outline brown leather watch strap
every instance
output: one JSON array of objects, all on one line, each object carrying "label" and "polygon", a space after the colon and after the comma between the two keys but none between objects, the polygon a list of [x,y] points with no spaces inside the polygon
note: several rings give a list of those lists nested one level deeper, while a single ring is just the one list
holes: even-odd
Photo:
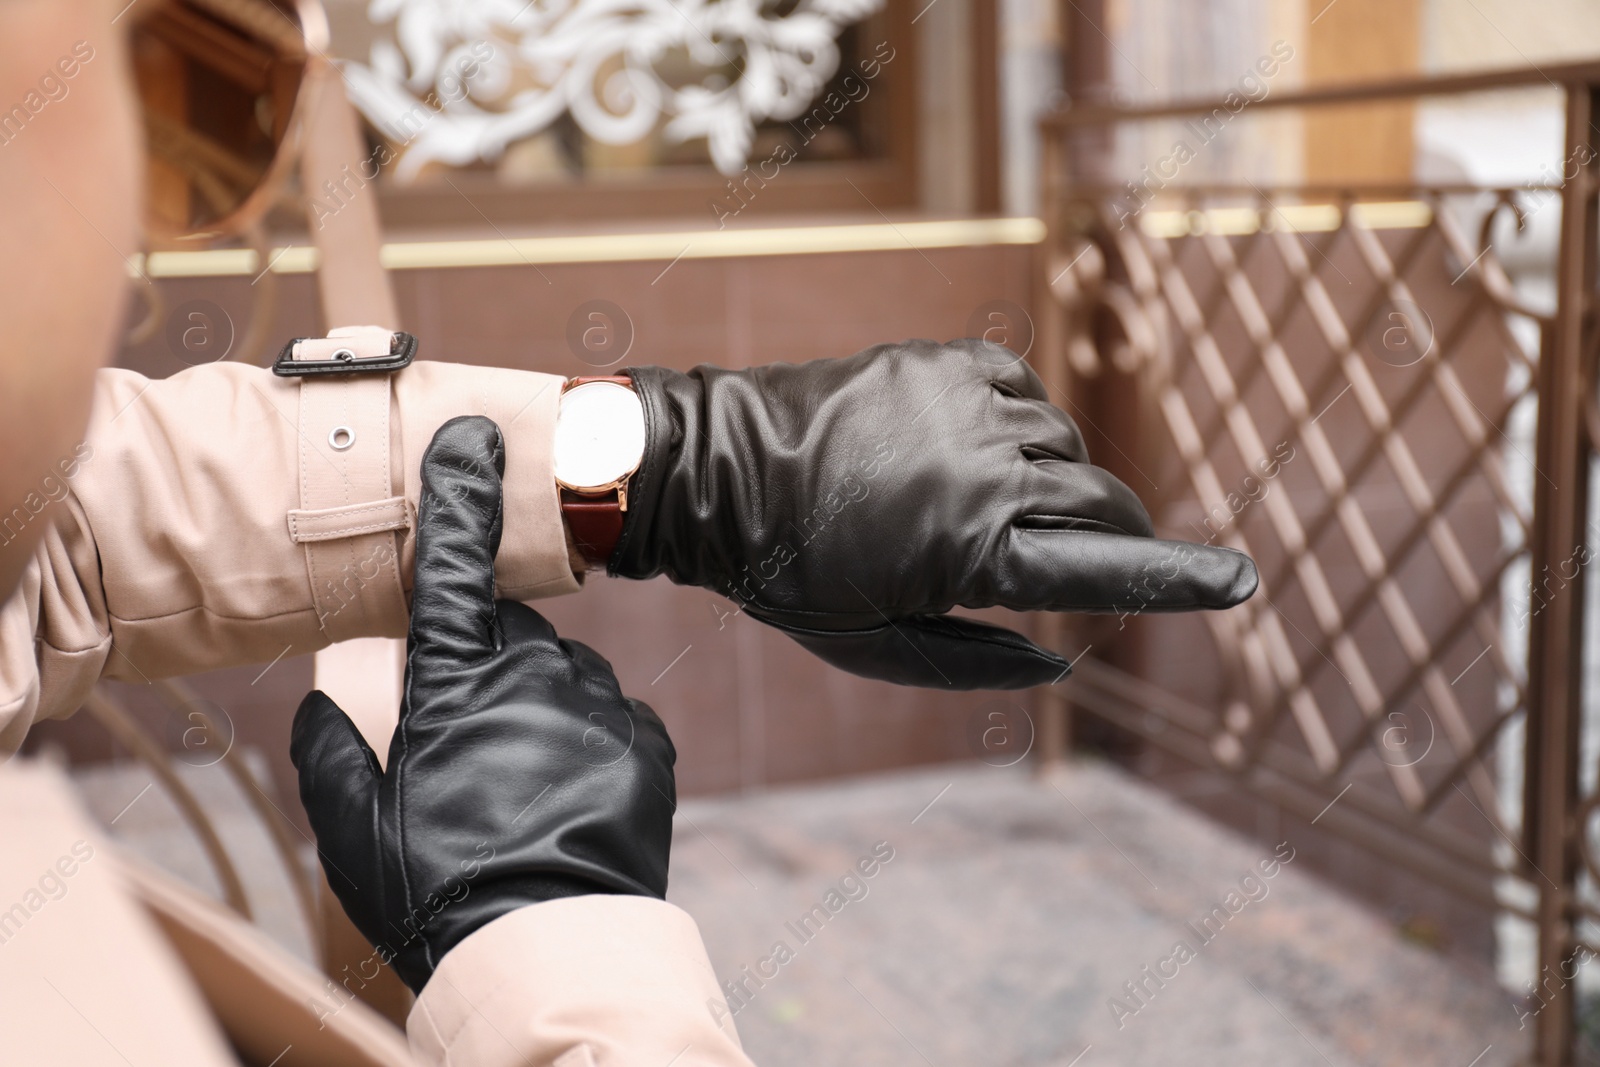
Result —
[{"label": "brown leather watch strap", "polygon": [[625,374],[620,376],[581,376],[568,379],[564,386],[563,391],[572,389],[578,386],[593,383],[609,383],[622,385],[633,389],[633,379]]},{"label": "brown leather watch strap", "polygon": [[580,553],[587,562],[598,567],[606,566],[615,549],[623,528],[623,513],[614,494],[599,498],[586,498],[564,488],[561,492],[561,507],[569,532]]}]

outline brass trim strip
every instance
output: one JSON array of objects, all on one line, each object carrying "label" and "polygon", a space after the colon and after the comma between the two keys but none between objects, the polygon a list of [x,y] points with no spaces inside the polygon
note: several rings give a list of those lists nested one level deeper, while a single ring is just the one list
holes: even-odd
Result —
[{"label": "brass trim strip", "polygon": [[[939,220],[836,225],[565,236],[520,237],[385,243],[381,251],[382,266],[392,270],[673,260],[882,251],[919,251],[936,248],[1039,244],[1045,236],[1044,223],[1035,217]],[[215,249],[192,251],[160,251],[130,258],[130,270],[151,278],[253,277],[263,272],[252,249]],[[290,245],[272,249],[265,268],[276,274],[307,273],[316,269],[318,257],[314,246]]]}]

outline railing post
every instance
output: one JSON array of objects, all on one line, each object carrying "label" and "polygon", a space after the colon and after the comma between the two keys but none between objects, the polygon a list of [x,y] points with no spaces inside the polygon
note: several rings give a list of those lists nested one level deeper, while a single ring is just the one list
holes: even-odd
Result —
[{"label": "railing post", "polygon": [[[1051,392],[1065,392],[1069,387],[1064,344],[1063,311],[1049,284],[1050,265],[1057,260],[1060,240],[1060,200],[1062,137],[1055,131],[1043,130],[1041,157],[1040,207],[1047,224],[1047,237],[1032,259],[1035,320],[1033,365]],[[1034,736],[1034,770],[1044,775],[1054,771],[1069,754],[1071,746],[1071,705],[1060,683],[1037,691],[1032,705],[1037,717]],[[1034,639],[1053,651],[1062,652],[1070,624],[1054,613],[1040,613],[1035,620]]]},{"label": "railing post", "polygon": [[1578,171],[1563,187],[1561,231],[1557,270],[1558,306],[1538,365],[1539,405],[1535,466],[1530,615],[1525,817],[1535,885],[1539,886],[1539,997],[1543,1002],[1536,1017],[1534,1063],[1541,1067],[1565,1067],[1572,1063],[1575,1026],[1575,985],[1564,972],[1575,942],[1575,895],[1579,869],[1575,815],[1579,791],[1578,758],[1582,713],[1583,570],[1557,592],[1544,597],[1541,577],[1554,571],[1567,578],[1564,567],[1586,543],[1590,447],[1583,418],[1586,353],[1592,333],[1592,303],[1596,286],[1597,160],[1594,121],[1600,96],[1595,85],[1576,81],[1567,86],[1565,160]]}]

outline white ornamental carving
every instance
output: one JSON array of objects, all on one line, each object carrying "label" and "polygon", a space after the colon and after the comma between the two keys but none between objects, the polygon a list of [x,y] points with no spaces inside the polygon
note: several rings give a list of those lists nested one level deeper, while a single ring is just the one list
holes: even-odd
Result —
[{"label": "white ornamental carving", "polygon": [[[371,0],[367,16],[374,25],[393,24],[393,41],[382,37],[371,48],[369,63],[341,63],[350,98],[369,120],[404,148],[394,174],[407,181],[432,160],[454,166],[497,159],[508,145],[539,132],[566,112],[590,138],[609,144],[635,144],[666,118],[663,134],[677,143],[704,136],[714,165],[725,175],[737,174],[747,162],[757,122],[792,120],[805,112],[837,69],[839,30],[879,10],[885,0],[802,0],[790,14],[777,16],[760,0]],[[671,85],[657,69],[668,56],[691,61],[687,79],[677,72]],[[432,93],[442,105],[436,109],[424,101]]]}]

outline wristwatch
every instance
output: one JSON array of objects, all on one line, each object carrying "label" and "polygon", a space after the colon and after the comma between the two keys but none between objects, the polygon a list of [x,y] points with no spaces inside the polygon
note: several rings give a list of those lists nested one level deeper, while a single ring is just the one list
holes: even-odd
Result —
[{"label": "wristwatch", "polygon": [[554,443],[554,470],[563,516],[578,550],[590,565],[605,567],[621,535],[627,503],[627,482],[642,462],[645,446],[644,410],[629,377],[617,377],[580,377],[567,380],[559,401]]}]

